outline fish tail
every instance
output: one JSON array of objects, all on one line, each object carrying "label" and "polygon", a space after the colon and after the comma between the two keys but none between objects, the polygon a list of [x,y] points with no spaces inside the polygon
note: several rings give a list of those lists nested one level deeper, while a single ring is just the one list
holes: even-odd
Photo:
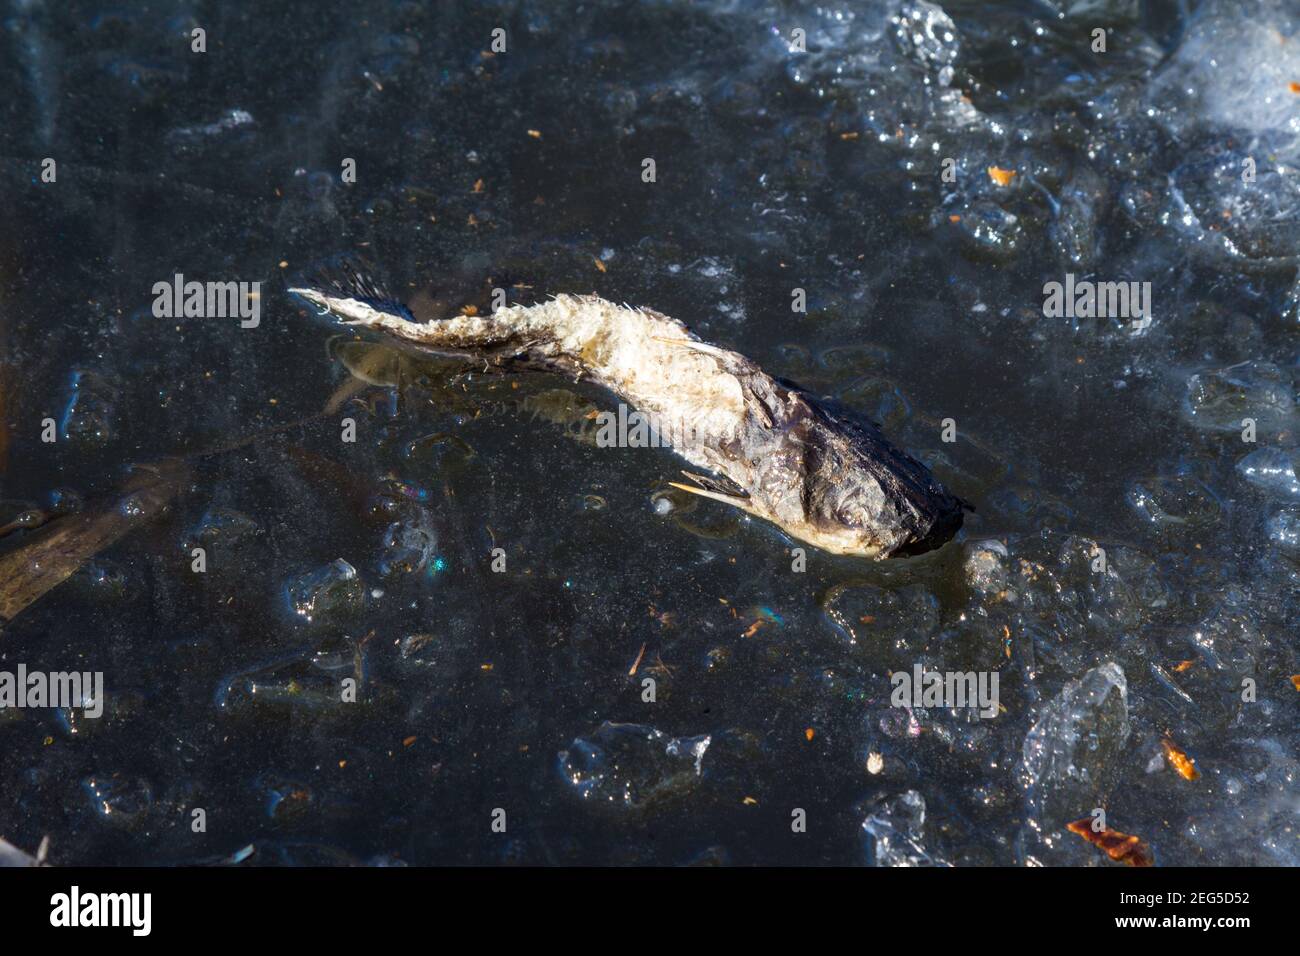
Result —
[{"label": "fish tail", "polygon": [[355,318],[337,310],[320,300],[342,303],[355,302],[367,306],[377,312],[408,321],[414,321],[414,317],[404,303],[390,292],[376,276],[374,270],[362,263],[348,258],[342,258],[325,265],[319,266],[289,289],[291,293],[326,309],[349,321]]},{"label": "fish tail", "polygon": [[496,347],[512,338],[516,332],[508,324],[496,321],[490,317],[462,316],[427,322],[418,322],[408,307],[376,278],[373,271],[347,258],[318,269],[289,288],[289,293],[317,308],[321,314],[332,314],[346,324],[360,326],[384,332],[394,337],[435,351],[468,352]]}]

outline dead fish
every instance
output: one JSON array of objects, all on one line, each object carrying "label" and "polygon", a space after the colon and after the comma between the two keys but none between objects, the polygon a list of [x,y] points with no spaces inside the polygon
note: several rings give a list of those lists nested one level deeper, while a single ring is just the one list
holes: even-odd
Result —
[{"label": "dead fish", "polygon": [[872,425],[834,413],[798,387],[771,377],[744,355],[700,341],[682,322],[649,309],[621,306],[594,296],[560,295],[537,305],[502,307],[489,316],[466,316],[417,323],[409,309],[356,267],[347,264],[288,291],[351,325],[366,327],[427,350],[473,357],[486,369],[533,368],[585,377],[610,390],[648,420],[678,455],[710,475],[682,472],[692,484],[671,483],[682,490],[728,504],[779,527],[793,538],[834,554],[876,559],[921,553],[941,546],[959,529],[967,504],[946,490],[926,467],[892,445]]}]

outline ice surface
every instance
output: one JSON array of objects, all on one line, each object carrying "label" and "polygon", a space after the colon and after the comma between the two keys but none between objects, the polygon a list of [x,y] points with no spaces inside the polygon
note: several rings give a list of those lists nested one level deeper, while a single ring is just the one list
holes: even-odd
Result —
[{"label": "ice surface", "polygon": [[1193,475],[1178,472],[1178,474],[1158,475],[1140,479],[1130,485],[1126,497],[1139,519],[1162,530],[1186,526],[1193,530],[1203,529],[1219,516],[1221,505],[1214,493]]},{"label": "ice surface", "polygon": [[286,591],[292,613],[305,622],[319,624],[332,623],[356,613],[363,606],[365,599],[365,588],[355,568],[344,559],[340,558],[329,564],[301,576],[289,582]]},{"label": "ice surface", "polygon": [[153,788],[145,779],[126,773],[118,772],[91,776],[82,781],[82,789],[97,819],[103,823],[118,828],[131,830],[145,826],[154,804]]},{"label": "ice surface", "polygon": [[561,773],[579,797],[594,804],[632,811],[643,809],[659,801],[687,794],[695,787],[702,773],[703,761],[711,741],[710,735],[679,738],[670,736],[650,726],[605,722],[588,736],[575,738],[571,746],[558,754]]},{"label": "ice surface", "polygon": [[[11,224],[0,335],[2,550],[27,546],[59,514],[92,515],[131,468],[182,454],[196,466],[171,519],[128,500],[139,527],[3,626],[3,642],[48,669],[103,668],[109,693],[104,717],[0,710],[0,833],[30,850],[49,828],[69,863],[223,861],[255,844],[249,862],[862,863],[851,833],[791,841],[786,807],[861,824],[871,862],[1088,863],[1097,853],[1059,826],[1102,805],[1114,826],[1149,840],[1161,863],[1294,862],[1297,551],[1297,111],[1296,20],[1283,4],[1224,0],[1150,8],[1125,0],[815,4],[799,1],[514,4],[509,55],[481,55],[498,9],[379,1],[366,8],[229,0],[219,18],[224,52],[201,70],[179,37],[195,18],[47,3],[5,25],[0,78],[11,92],[0,154]],[[502,374],[357,338],[283,297],[279,277],[360,250],[424,319],[490,309],[494,287],[523,302],[581,291],[658,309],[883,428],[974,506],[959,540],[933,555],[876,565],[811,552],[798,572],[788,540],[731,509],[664,491],[682,464],[665,451],[602,451],[586,438],[610,396],[584,379]],[[999,672],[1002,707],[995,719],[889,705],[890,674],[916,665]],[[193,280],[261,280],[262,325],[154,318],[148,289],[180,269]],[[1044,316],[1042,287],[1064,277],[1152,282],[1153,323]],[[162,787],[193,785],[226,818],[209,836],[124,840],[115,820],[181,821]],[[1170,771],[1159,745],[1167,732],[1199,763],[1196,785]],[[512,809],[509,842],[486,838],[485,799]],[[60,156],[58,186],[33,181],[44,156]],[[118,816],[107,822],[80,784],[87,776]],[[1105,55],[1087,49],[1097,20],[1113,28]],[[267,842],[257,830],[283,824],[300,838]],[[340,181],[340,157],[359,160],[357,183]],[[641,158],[658,159],[658,182],[639,181]],[[191,571],[192,547],[208,548],[207,574]],[[343,416],[357,421],[357,442],[338,441]],[[342,678],[357,678],[358,704],[342,699]]]},{"label": "ice surface", "polygon": [[1231,132],[1250,135],[1264,151],[1279,150],[1293,160],[1300,143],[1300,116],[1297,112],[1296,95],[1289,87],[1300,73],[1300,45],[1293,41],[1297,23],[1286,13],[1284,4],[1231,0],[1218,0],[1204,4],[1172,57],[1160,70],[1151,87],[1151,98],[1179,132],[1210,123]]},{"label": "ice surface", "polygon": [[1300,508],[1292,507],[1275,512],[1266,520],[1265,533],[1269,541],[1278,548],[1294,556],[1300,557]]},{"label": "ice surface", "polygon": [[879,867],[948,866],[947,862],[928,851],[924,845],[926,803],[921,794],[910,790],[884,801],[862,822],[862,829],[872,840],[869,857],[872,864]]},{"label": "ice surface", "polygon": [[1187,414],[1198,427],[1226,431],[1241,431],[1247,427],[1246,419],[1254,420],[1257,428],[1273,431],[1294,423],[1295,416],[1292,377],[1285,369],[1264,360],[1252,360],[1227,367],[1211,369],[1191,375],[1187,384]]},{"label": "ice surface", "polygon": [[1295,451],[1273,447],[1265,447],[1252,452],[1237,461],[1236,471],[1247,482],[1273,496],[1280,498],[1300,499],[1300,481],[1297,477],[1297,457]]},{"label": "ice surface", "polygon": [[1128,685],[1123,670],[1113,662],[1089,670],[1080,679],[1070,682],[1046,705],[1024,741],[1019,776],[1031,813],[1047,831],[1058,828],[1071,821],[1089,815],[1094,808],[1103,806],[1118,773],[1117,763],[1129,738]]}]

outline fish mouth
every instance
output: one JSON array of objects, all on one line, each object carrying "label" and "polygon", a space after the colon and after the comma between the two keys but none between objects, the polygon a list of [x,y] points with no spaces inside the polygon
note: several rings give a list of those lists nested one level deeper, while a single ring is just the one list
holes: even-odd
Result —
[{"label": "fish mouth", "polygon": [[925,534],[919,537],[913,537],[892,551],[889,557],[908,557],[920,555],[940,548],[951,540],[963,525],[965,510],[975,510],[961,499],[955,499],[956,505],[950,510],[945,512],[932,521]]}]

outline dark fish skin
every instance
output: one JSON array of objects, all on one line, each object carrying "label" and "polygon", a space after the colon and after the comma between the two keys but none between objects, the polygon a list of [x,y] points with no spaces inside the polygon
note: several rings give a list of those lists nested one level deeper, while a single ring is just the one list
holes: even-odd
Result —
[{"label": "dark fish skin", "polygon": [[876,427],[826,407],[799,387],[771,377],[744,355],[703,342],[678,321],[650,310],[619,306],[594,296],[559,296],[537,305],[502,308],[490,316],[462,316],[422,323],[366,275],[349,266],[317,277],[289,292],[353,325],[362,325],[426,349],[470,356],[490,367],[528,367],[578,376],[601,384],[661,427],[675,453],[709,474],[684,473],[693,483],[673,486],[732,505],[779,527],[792,537],[831,553],[877,559],[918,554],[940,547],[958,531],[969,505],[947,491],[926,467],[891,444]]}]

